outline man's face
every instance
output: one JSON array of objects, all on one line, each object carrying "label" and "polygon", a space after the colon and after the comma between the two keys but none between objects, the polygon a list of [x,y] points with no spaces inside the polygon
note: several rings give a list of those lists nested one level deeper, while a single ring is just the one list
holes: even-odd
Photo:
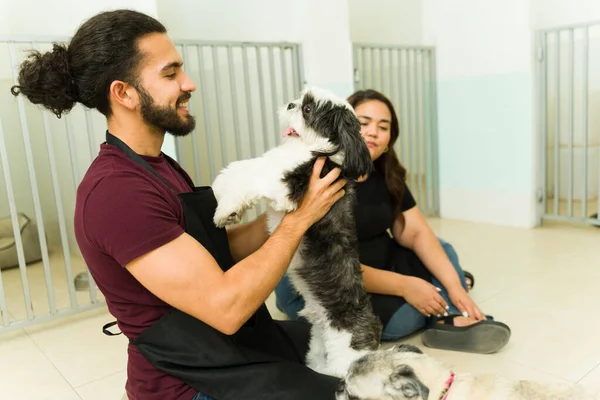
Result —
[{"label": "man's face", "polygon": [[149,125],[163,131],[167,131],[176,136],[185,136],[195,128],[195,118],[189,114],[188,101],[196,88],[188,75],[183,72],[181,58],[169,38],[166,34],[152,34],[138,41],[140,50],[145,55],[140,73],[140,78],[136,88],[140,97],[140,111],[142,119]]}]

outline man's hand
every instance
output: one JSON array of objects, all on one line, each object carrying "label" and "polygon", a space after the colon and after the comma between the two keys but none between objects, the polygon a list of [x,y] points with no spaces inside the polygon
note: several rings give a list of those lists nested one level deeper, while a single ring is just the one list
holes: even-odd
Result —
[{"label": "man's hand", "polygon": [[294,211],[298,218],[306,222],[308,227],[312,226],[316,222],[320,220],[329,210],[333,205],[336,202],[344,196],[345,192],[343,188],[346,183],[346,179],[341,179],[337,180],[341,173],[340,168],[335,168],[322,178],[319,177],[325,162],[325,157],[319,157],[315,162],[307,191],[300,202],[298,209]]}]

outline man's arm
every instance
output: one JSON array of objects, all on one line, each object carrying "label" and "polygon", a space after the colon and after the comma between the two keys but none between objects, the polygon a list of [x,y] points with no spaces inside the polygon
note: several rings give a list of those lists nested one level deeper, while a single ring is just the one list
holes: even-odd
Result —
[{"label": "man's arm", "polygon": [[236,225],[228,228],[227,229],[228,240],[233,260],[236,262],[240,261],[256,251],[266,242],[269,236],[267,231],[266,220],[266,215],[264,214],[253,221],[243,224]]},{"label": "man's arm", "polygon": [[261,248],[224,273],[215,260],[206,249],[186,233],[171,242],[132,261],[126,267],[140,283],[168,304],[201,320],[226,334],[234,334],[265,300],[282,277],[308,225],[306,218],[293,215],[287,215],[272,236]]},{"label": "man's arm", "polygon": [[279,226],[261,248],[230,268],[227,272],[223,272],[208,251],[190,236],[184,233],[176,239],[128,263],[126,267],[139,282],[165,302],[203,321],[226,334],[233,334],[249,318],[271,293],[284,274],[299,243],[306,230],[326,213],[334,203],[344,195],[345,180],[335,182],[341,171],[336,168],[323,178],[318,178],[325,159],[319,159],[315,164],[308,191],[295,211],[286,214]]}]

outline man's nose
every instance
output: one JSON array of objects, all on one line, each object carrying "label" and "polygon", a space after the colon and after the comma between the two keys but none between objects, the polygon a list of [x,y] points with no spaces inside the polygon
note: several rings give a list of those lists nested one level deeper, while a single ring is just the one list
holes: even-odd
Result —
[{"label": "man's nose", "polygon": [[196,87],[194,83],[189,76],[190,75],[185,74],[185,78],[183,82],[182,81],[181,90],[184,92],[194,92],[196,89]]}]

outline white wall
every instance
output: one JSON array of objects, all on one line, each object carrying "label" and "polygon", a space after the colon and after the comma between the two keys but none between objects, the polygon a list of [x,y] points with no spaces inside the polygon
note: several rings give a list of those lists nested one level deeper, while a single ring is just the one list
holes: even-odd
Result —
[{"label": "white wall", "polygon": [[158,11],[160,19],[167,27],[171,36],[176,39],[191,39],[211,41],[278,42],[285,41],[299,43],[303,45],[304,72],[307,83],[327,88],[342,96],[350,95],[352,89],[352,56],[349,35],[348,6],[347,0],[331,0],[325,1],[313,0],[303,1],[281,0],[259,0],[247,1],[225,0],[217,2],[206,0],[180,0],[175,3],[168,0],[158,0]]},{"label": "white wall", "polygon": [[[566,0],[468,1],[395,1],[377,0],[373,2],[350,0],[351,39],[361,42],[435,46],[437,54],[441,185],[441,212],[443,217],[531,227],[537,223],[535,193],[543,173],[539,168],[540,146],[537,131],[535,80],[534,30],[600,20],[600,3],[594,0],[570,1]],[[590,111],[589,120],[588,181],[582,180],[584,168],[582,102],[582,66],[580,61],[575,61],[574,168],[574,200],[582,200],[584,186],[588,187],[588,200],[595,200],[599,194],[600,117]],[[554,109],[555,90],[551,85],[549,89],[548,158],[549,171],[548,194],[554,193],[553,164],[554,116],[559,112],[561,121],[559,194],[562,201],[568,196],[569,126],[570,109],[567,101],[562,100],[560,112]],[[590,29],[589,110],[597,109],[600,104],[600,25]],[[561,98],[567,99],[569,91],[568,39],[565,34],[561,41]],[[575,57],[581,57],[583,48],[580,31],[575,34]],[[549,74],[551,83],[555,75],[551,64]],[[546,57],[554,58],[553,47]]]},{"label": "white wall", "polygon": [[529,0],[531,4],[531,11],[530,18],[532,29],[543,29],[588,22],[600,20],[600,2],[593,0]]},{"label": "white wall", "polygon": [[[536,30],[591,21],[600,20],[600,3],[592,1],[540,0],[485,1],[467,0],[449,2],[428,0],[423,5],[423,43],[435,46],[437,54],[439,115],[441,216],[445,217],[529,227],[538,223],[535,196],[543,171],[539,169],[540,147],[537,130],[535,79],[536,68],[534,35]],[[590,123],[589,175],[588,182],[583,182],[583,152],[581,148],[574,150],[574,199],[582,199],[584,183],[589,187],[588,198],[596,198],[598,190],[598,118],[591,112]],[[590,31],[590,111],[600,102],[598,69],[600,42],[600,28],[595,28]],[[567,196],[568,127],[569,113],[568,104],[563,100],[560,112],[561,123],[560,150],[561,169],[559,194],[562,200]],[[575,146],[582,147],[581,100],[581,63],[575,62]],[[561,97],[566,99],[568,92],[568,63],[561,62]],[[556,112],[553,101],[556,96],[551,86],[549,93],[549,114],[551,122]],[[580,36],[575,37],[575,55],[580,57],[582,48]],[[562,58],[568,53],[568,41],[564,36],[561,47]],[[548,160],[552,169],[554,156],[550,148]],[[553,139],[554,127],[549,123],[549,140]],[[554,190],[552,177],[549,182],[549,193]]]},{"label": "white wall", "polygon": [[529,24],[529,9],[527,1],[519,0],[510,0],[506,1],[494,0],[482,2],[475,0],[457,0],[450,2],[435,0],[426,0],[423,25],[423,42],[436,46],[438,62],[438,79],[445,80],[457,77],[467,77],[527,71],[531,68],[531,34]]},{"label": "white wall", "polygon": [[57,0],[51,1],[41,0],[0,0],[0,9],[6,17],[7,24],[0,26],[1,35],[30,35],[51,36],[56,35],[71,36],[84,20],[101,11],[122,8],[131,8],[157,17],[156,0],[105,0],[93,2],[86,2],[75,0]]},{"label": "white wall", "polygon": [[535,155],[533,113],[533,78],[532,35],[529,20],[529,2],[522,0],[459,0],[451,1],[431,0],[373,1],[349,0],[350,8],[351,36],[353,41],[387,44],[435,46],[436,50],[438,89],[438,127],[439,141],[441,213],[442,217],[531,227],[535,222]]},{"label": "white wall", "polygon": [[351,38],[352,42],[374,44],[413,45],[420,45],[423,41],[423,14],[424,4],[422,0],[348,0]]},{"label": "white wall", "polygon": [[209,0],[180,0],[173,2],[166,0],[157,0],[157,7],[160,20],[167,26],[170,36],[177,39],[217,40],[221,41],[274,42],[284,41],[295,42],[302,40],[302,32],[299,15],[303,7],[302,2],[286,0],[239,1],[235,0],[224,0],[217,2]]},{"label": "white wall", "polygon": [[441,213],[442,217],[521,226],[533,226],[535,222],[535,157],[533,111],[533,80],[532,35],[529,23],[529,3],[522,0],[459,0],[450,2],[429,0],[424,3],[424,42],[435,46],[437,54]]},{"label": "white wall", "polygon": [[[41,38],[70,37],[84,20],[101,11],[118,8],[133,8],[157,17],[156,1],[152,0],[105,0],[101,2],[86,2],[71,0],[39,1],[30,0],[0,0],[0,37],[32,37]],[[16,99],[8,92],[14,81],[6,44],[0,44],[0,114],[3,124],[12,181],[17,210],[37,220],[25,154],[25,149]],[[49,245],[55,248],[60,245],[60,238],[57,207],[53,188],[46,139],[41,114],[38,108],[25,101],[25,106],[36,175],[39,191],[44,226]],[[64,121],[50,116],[52,137],[57,165],[62,199],[71,252],[78,253],[77,246],[73,236],[73,213],[75,197],[75,188]],[[84,119],[82,109],[78,106],[70,115],[75,139],[74,147],[78,155],[75,161],[80,173],[76,179],[81,177],[89,165],[92,156]],[[106,126],[104,118],[98,112],[93,112],[94,130],[94,151],[97,152],[99,144],[103,141]],[[0,174],[0,218],[10,215],[7,194],[3,174]],[[29,45],[16,45],[17,60],[22,60],[26,55]],[[50,49],[49,44],[42,49]]]},{"label": "white wall", "polygon": [[311,0],[301,2],[303,6],[300,24],[302,32],[305,77],[308,84],[320,86],[331,90],[339,96],[346,97],[353,93],[352,45],[350,38],[350,31],[348,15],[349,10],[347,0]]}]

